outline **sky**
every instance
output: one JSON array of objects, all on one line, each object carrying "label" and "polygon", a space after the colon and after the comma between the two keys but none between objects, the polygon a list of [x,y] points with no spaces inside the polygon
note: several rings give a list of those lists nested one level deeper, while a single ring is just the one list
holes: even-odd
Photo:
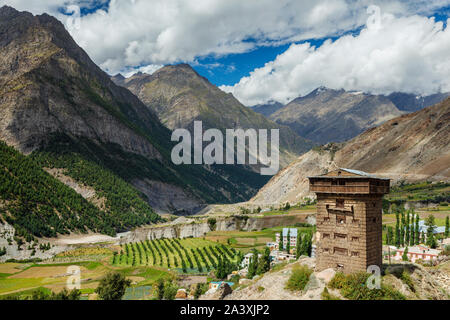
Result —
[{"label": "sky", "polygon": [[166,64],[189,63],[201,74],[223,90],[231,93],[247,106],[275,101],[286,103],[321,86],[383,94],[399,91],[425,95],[450,91],[450,30],[447,25],[450,8],[450,0],[359,0],[151,0],[0,0],[0,5],[6,4],[35,14],[48,13],[62,21],[75,40],[103,70],[112,75],[119,73],[129,76],[138,71],[152,73]]}]

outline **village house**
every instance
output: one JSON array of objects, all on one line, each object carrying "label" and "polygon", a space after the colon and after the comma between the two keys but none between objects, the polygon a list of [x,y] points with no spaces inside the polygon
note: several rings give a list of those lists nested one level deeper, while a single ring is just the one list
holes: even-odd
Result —
[{"label": "village house", "polygon": [[[424,220],[420,220],[419,223],[419,232],[424,234],[426,237],[428,228],[425,224],[425,222]],[[440,227],[435,227],[433,230],[433,234],[436,235],[443,235],[445,232],[445,226],[438,226]]]},{"label": "village house", "polygon": [[[428,246],[419,245],[417,246],[408,247],[408,250],[407,254],[408,260],[414,263],[415,261],[421,259],[419,260],[427,261],[436,260],[441,251],[442,250],[433,249],[426,247]],[[399,248],[396,253],[395,257],[393,258],[396,260],[402,260],[403,255],[405,251],[405,248]]]},{"label": "village house", "polygon": [[267,242],[266,245],[266,247],[269,247],[270,251],[277,250],[278,250],[278,243],[274,242]]},{"label": "village house", "polygon": [[[252,258],[253,258],[253,253],[247,253],[244,257],[242,261],[241,266],[243,268],[248,267],[250,263]],[[258,259],[262,257],[262,254],[258,254]]]},{"label": "village house", "polygon": [[277,263],[285,261],[294,260],[296,259],[296,255],[294,254],[290,254],[284,251],[274,250],[270,252],[270,259],[272,263]]}]

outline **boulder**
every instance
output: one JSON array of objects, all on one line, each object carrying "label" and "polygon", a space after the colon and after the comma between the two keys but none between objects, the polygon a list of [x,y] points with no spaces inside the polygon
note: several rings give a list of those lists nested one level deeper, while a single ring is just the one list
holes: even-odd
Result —
[{"label": "boulder", "polygon": [[230,286],[226,283],[222,283],[218,289],[213,293],[210,295],[209,299],[212,300],[222,300],[228,295],[232,293],[233,291]]},{"label": "boulder", "polygon": [[334,269],[330,268],[328,268],[316,274],[316,278],[322,281],[326,284],[328,284],[331,280],[335,276],[336,272]]}]

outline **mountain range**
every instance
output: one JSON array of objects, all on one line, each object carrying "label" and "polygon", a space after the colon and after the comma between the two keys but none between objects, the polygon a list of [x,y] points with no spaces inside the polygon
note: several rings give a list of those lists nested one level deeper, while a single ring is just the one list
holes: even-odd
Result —
[{"label": "mountain range", "polygon": [[442,102],[430,107],[392,119],[379,126],[368,130],[347,142],[341,143],[330,143],[324,146],[315,148],[299,158],[272,178],[258,193],[251,201],[255,203],[277,203],[290,202],[295,203],[310,195],[308,188],[308,176],[320,175],[337,168],[350,168],[364,171],[392,179],[393,184],[400,182],[435,181],[448,181],[450,177],[450,97]]},{"label": "mountain range", "polygon": [[331,142],[342,142],[353,138],[369,128],[377,126],[388,120],[403,114],[416,111],[443,101],[450,93],[441,93],[425,96],[396,92],[386,95],[377,95],[361,92],[329,89],[325,87],[319,87],[307,95],[295,99],[284,106],[276,102],[252,107],[253,110],[280,124],[289,126],[299,135],[320,144],[325,144]]},{"label": "mountain range", "polygon": [[[46,14],[36,16],[5,6],[0,9],[0,220],[13,226],[19,236],[53,236],[64,233],[93,231],[112,235],[141,225],[154,223],[162,220],[158,213],[191,214],[210,203],[235,203],[249,200],[269,203],[295,200],[307,194],[305,187],[306,176],[325,172],[335,167],[351,167],[407,181],[449,179],[449,99],[434,106],[423,108],[428,104],[445,99],[446,93],[423,97],[399,93],[384,96],[320,88],[283,106],[275,102],[250,108],[241,104],[233,95],[222,91],[186,64],[168,65],[151,74],[138,73],[129,78],[118,75],[112,77],[101,70],[74,41],[61,22]],[[285,168],[270,180],[257,172],[258,166],[232,165],[174,165],[171,160],[171,151],[175,143],[171,141],[171,130],[178,128],[192,129],[195,121],[203,121],[203,129],[280,129],[280,165]]]},{"label": "mountain range", "polygon": [[138,73],[126,79],[120,74],[111,78],[117,84],[123,86],[131,91],[153,111],[157,114],[162,123],[171,130],[179,128],[185,128],[193,132],[194,121],[202,121],[204,129],[215,128],[223,132],[227,129],[280,129],[280,162],[283,167],[287,165],[299,155],[309,150],[314,144],[299,136],[288,127],[277,124],[251,109],[244,106],[231,94],[227,94],[201,76],[189,64],[166,65],[152,74]]}]

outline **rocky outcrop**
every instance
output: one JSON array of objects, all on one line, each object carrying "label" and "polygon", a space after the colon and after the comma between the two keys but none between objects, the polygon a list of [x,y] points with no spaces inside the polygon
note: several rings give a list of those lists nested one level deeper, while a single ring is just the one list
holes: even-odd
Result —
[{"label": "rocky outcrop", "polygon": [[29,244],[22,244],[20,247],[14,239],[15,233],[16,233],[15,228],[7,223],[0,220],[0,248],[5,248],[7,254],[0,256],[0,263],[2,263],[9,259],[21,260],[32,259],[50,259],[55,255],[68,249],[68,246],[53,246],[48,250],[43,251],[39,249],[39,245],[36,246],[36,248],[31,248]]},{"label": "rocky outcrop", "polygon": [[[164,238],[186,238],[193,237],[195,238],[202,237],[212,230],[206,220],[197,221],[189,218],[187,221],[182,221],[175,223],[159,226],[144,227],[138,228],[121,237],[120,242],[123,243]],[[296,214],[292,215],[287,215],[260,217],[236,216],[225,218],[217,218],[215,231],[233,231],[237,230],[244,231],[254,231],[278,226],[289,225],[293,225],[296,223],[315,223],[314,218],[312,214]]]},{"label": "rocky outcrop", "polygon": [[203,295],[198,299],[200,300],[222,300],[233,292],[232,288],[225,282],[223,282],[216,290],[212,291],[212,289],[208,291]]}]

